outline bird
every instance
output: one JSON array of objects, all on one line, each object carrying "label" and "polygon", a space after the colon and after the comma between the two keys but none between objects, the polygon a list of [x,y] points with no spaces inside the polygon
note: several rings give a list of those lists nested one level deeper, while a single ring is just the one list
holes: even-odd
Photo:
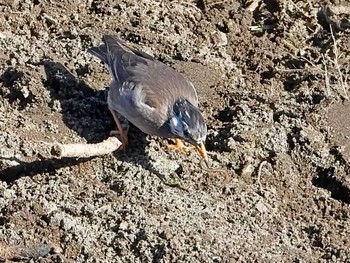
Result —
[{"label": "bird", "polygon": [[[195,148],[208,166],[208,158],[205,143],[207,135],[207,126],[204,118],[198,107],[198,96],[193,83],[171,67],[140,50],[131,46],[117,35],[102,35],[103,44],[89,48],[88,52],[101,60],[108,68],[112,78],[109,88],[107,101],[109,109],[117,126],[117,130],[110,133],[118,136],[122,143],[121,148],[125,151],[128,146],[128,124],[122,123],[122,119],[126,120],[146,134],[174,140],[174,147],[183,152],[189,148]],[[183,142],[189,143],[192,147],[187,147]]]}]

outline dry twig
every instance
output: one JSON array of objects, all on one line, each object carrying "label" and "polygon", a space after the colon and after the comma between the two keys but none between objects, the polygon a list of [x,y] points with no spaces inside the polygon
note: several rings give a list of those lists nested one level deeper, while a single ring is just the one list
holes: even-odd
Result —
[{"label": "dry twig", "polygon": [[330,31],[331,35],[334,45],[334,60],[333,62],[335,66],[338,73],[338,77],[340,84],[340,85],[343,90],[344,94],[344,99],[345,97],[348,101],[349,100],[348,91],[348,86],[346,80],[344,80],[344,77],[341,71],[339,64],[339,57],[340,57],[336,39],[334,35],[332,26],[330,26]]},{"label": "dry twig", "polygon": [[324,68],[325,80],[325,84],[327,92],[327,94],[329,97],[331,93],[330,88],[330,81],[328,71],[327,63],[324,55],[322,55],[322,57]]},{"label": "dry twig", "polygon": [[[98,156],[106,155],[118,150],[122,143],[115,137],[110,137],[105,140],[101,142],[88,144],[82,143],[65,144],[54,142],[55,143],[39,142],[35,143],[31,142],[29,144],[32,150],[35,154],[31,157],[36,157],[37,160],[40,155],[40,160],[46,159],[50,159],[73,158],[88,158]],[[23,157],[7,155],[2,153],[0,156],[0,160],[2,164],[5,164],[5,167],[14,167],[22,165],[27,162],[22,159],[26,159]]]},{"label": "dry twig", "polygon": [[89,157],[105,155],[116,151],[122,144],[117,137],[109,137],[109,138],[99,143],[91,144],[82,144],[78,143],[74,144],[64,144],[58,143],[48,144],[49,146],[52,157],[59,158],[67,157],[84,158],[89,158]]}]

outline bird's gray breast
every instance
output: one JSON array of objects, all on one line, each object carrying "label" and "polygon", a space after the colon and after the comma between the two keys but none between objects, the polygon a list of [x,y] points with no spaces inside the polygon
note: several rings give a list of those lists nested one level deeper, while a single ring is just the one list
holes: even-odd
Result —
[{"label": "bird's gray breast", "polygon": [[129,121],[135,126],[145,133],[152,135],[161,136],[164,132],[162,128],[167,120],[167,111],[152,107],[151,105],[147,104],[147,95],[143,86],[142,83],[125,82],[121,86],[117,81],[113,81],[110,87],[108,95],[108,104],[110,108],[116,111],[125,118]]}]

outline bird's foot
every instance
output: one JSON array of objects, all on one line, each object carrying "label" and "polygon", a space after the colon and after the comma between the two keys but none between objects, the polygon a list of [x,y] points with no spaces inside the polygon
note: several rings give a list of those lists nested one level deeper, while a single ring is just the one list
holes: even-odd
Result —
[{"label": "bird's foot", "polygon": [[167,146],[171,149],[175,149],[179,151],[183,154],[187,153],[186,152],[186,151],[190,151],[195,149],[195,147],[193,146],[185,146],[183,142],[179,139],[175,139],[175,144],[173,144],[175,145],[171,144]]},{"label": "bird's foot", "polygon": [[125,152],[127,148],[128,144],[128,130],[127,130],[121,129],[123,130],[113,130],[110,132],[110,136],[115,136],[121,141],[122,145],[120,147],[121,150]]}]

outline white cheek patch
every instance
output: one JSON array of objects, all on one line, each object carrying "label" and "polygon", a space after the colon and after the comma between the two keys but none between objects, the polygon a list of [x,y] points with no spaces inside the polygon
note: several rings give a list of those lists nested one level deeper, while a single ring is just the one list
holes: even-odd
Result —
[{"label": "white cheek patch", "polygon": [[181,137],[183,137],[183,126],[181,122],[180,122],[176,116],[175,116],[170,119],[170,127],[172,132],[177,135]]},{"label": "white cheek patch", "polygon": [[171,120],[171,125],[174,127],[178,127],[179,123],[178,119],[176,117],[172,117]]}]

